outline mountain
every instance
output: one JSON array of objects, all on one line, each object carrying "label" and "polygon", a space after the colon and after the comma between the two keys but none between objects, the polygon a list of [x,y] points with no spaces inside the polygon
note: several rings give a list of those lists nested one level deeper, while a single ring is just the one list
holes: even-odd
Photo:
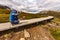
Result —
[{"label": "mountain", "polygon": [[44,10],[46,11],[40,11],[42,12],[38,13],[37,14],[49,16],[53,16],[59,18],[60,18],[60,12],[56,11],[50,11],[52,10],[48,11]]},{"label": "mountain", "polygon": [[4,9],[8,9],[6,8],[10,9],[8,6],[0,5],[0,8]]}]

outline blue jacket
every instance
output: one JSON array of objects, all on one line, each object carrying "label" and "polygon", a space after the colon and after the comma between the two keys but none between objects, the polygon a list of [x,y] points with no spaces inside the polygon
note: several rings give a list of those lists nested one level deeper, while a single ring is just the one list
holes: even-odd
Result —
[{"label": "blue jacket", "polygon": [[11,10],[10,15],[10,19],[9,17],[10,22],[15,21],[13,20],[18,20],[18,16],[17,18],[18,15],[17,12],[12,12]]}]

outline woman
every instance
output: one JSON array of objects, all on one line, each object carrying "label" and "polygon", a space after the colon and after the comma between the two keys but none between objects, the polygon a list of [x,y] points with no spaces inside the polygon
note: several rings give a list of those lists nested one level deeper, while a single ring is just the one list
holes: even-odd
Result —
[{"label": "woman", "polygon": [[12,9],[10,13],[10,21],[12,25],[17,24],[19,23],[18,18],[18,12],[14,9]]}]

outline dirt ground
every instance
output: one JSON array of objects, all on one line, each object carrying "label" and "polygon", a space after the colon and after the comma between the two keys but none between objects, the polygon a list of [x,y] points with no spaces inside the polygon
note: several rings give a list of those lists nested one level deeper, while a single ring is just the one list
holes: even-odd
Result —
[{"label": "dirt ground", "polygon": [[[36,23],[38,24],[34,24],[21,27],[9,30],[1,32],[0,33],[0,40],[55,40],[51,35],[48,28],[48,25],[46,24]],[[26,35],[28,35],[26,34],[28,33],[24,34],[24,30],[25,30],[29,33],[28,37],[23,36]],[[20,39],[23,38],[25,39]],[[30,37],[29,38],[29,36],[30,36]]]}]

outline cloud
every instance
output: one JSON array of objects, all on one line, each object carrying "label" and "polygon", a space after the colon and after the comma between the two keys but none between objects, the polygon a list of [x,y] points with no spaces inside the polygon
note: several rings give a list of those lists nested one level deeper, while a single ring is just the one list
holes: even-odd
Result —
[{"label": "cloud", "polygon": [[11,8],[13,8],[19,11],[30,12],[34,12],[32,13],[38,12],[44,10],[60,10],[60,0],[0,0],[0,4],[8,6]]}]

